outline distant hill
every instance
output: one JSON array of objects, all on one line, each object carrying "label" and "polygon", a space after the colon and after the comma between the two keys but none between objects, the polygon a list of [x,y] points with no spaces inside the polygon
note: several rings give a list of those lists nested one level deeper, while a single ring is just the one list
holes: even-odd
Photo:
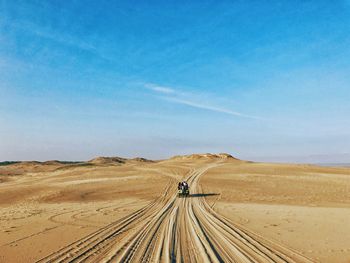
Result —
[{"label": "distant hill", "polygon": [[122,164],[134,162],[140,162],[144,163],[149,162],[154,162],[154,161],[139,157],[134,158],[130,159],[119,157],[98,157],[88,161],[88,163],[90,163],[98,165],[102,165],[117,164]]},{"label": "distant hill", "polygon": [[211,154],[213,153],[203,153],[205,154],[200,154],[182,155],[178,155],[170,158],[170,160],[174,160],[178,159],[183,160],[189,159],[188,160],[209,159],[219,159],[236,160],[240,160],[227,153]]},{"label": "distant hill", "polygon": [[[109,165],[140,164],[144,163],[144,164],[156,162],[157,161],[150,160],[140,157],[133,158],[113,157],[107,157],[101,156],[95,158],[88,161],[67,161],[51,160],[42,162],[36,161],[8,161],[0,162],[0,175],[17,175],[27,173],[43,172],[47,172],[54,171],[60,169],[67,169],[83,167],[107,166]],[[220,159],[230,161],[240,161],[240,160],[227,153],[211,154],[213,153],[206,153],[202,154],[179,155],[163,161],[180,160],[191,160]]]},{"label": "distant hill", "polygon": [[88,163],[97,164],[124,164],[127,160],[126,158],[116,157],[98,157],[88,161]]},{"label": "distant hill", "polygon": [[19,161],[2,161],[4,162],[0,162],[0,166],[4,166],[14,164],[19,163]]}]

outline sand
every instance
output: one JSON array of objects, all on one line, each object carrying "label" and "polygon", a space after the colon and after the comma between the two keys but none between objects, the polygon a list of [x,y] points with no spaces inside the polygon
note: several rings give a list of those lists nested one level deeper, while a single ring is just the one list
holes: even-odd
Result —
[{"label": "sand", "polygon": [[[86,262],[121,261],[139,262],[148,260],[152,262],[193,261],[258,262],[350,262],[350,169],[321,167],[306,165],[290,165],[244,162],[225,155],[206,155],[177,156],[168,160],[152,162],[141,158],[132,160],[121,158],[103,159],[77,164],[66,164],[57,162],[43,163],[19,163],[0,167],[0,262],[69,262],[74,260]],[[176,193],[177,181],[187,179],[190,185],[191,197],[179,198]]]},{"label": "sand", "polygon": [[225,164],[215,169],[210,170],[201,180],[205,192],[219,193],[218,197],[208,197],[208,203],[213,206],[215,211],[242,226],[264,237],[294,249],[316,262],[350,262],[350,199],[350,169],[342,168],[329,168],[306,165],[291,165],[252,163],[243,163],[239,165]]}]

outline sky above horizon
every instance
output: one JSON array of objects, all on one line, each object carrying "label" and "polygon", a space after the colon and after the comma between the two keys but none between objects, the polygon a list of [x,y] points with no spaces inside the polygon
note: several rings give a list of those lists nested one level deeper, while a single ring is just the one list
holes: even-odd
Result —
[{"label": "sky above horizon", "polygon": [[350,1],[79,1],[20,1],[0,0],[0,160],[86,160],[98,156],[143,157],[157,159],[179,154],[206,152],[227,152],[239,158],[260,161],[313,162],[350,162]]}]

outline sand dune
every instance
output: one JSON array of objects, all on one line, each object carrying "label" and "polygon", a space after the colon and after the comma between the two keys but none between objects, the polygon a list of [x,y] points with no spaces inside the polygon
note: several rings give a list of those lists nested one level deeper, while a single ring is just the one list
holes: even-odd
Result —
[{"label": "sand dune", "polygon": [[126,158],[116,157],[98,157],[93,159],[89,161],[88,162],[88,163],[99,164],[124,164],[127,160]]},{"label": "sand dune", "polygon": [[[0,203],[1,211],[0,222],[0,262],[142,262],[194,262],[350,262],[350,240],[345,233],[350,233],[350,224],[347,219],[350,215],[350,169],[321,167],[306,165],[292,165],[253,163],[239,160],[227,154],[195,154],[184,156],[178,156],[162,161],[150,161],[142,158],[130,159],[115,157],[101,157],[85,163],[68,163],[53,161],[44,163],[28,162],[0,166]],[[191,196],[187,198],[179,198],[176,194],[177,182],[185,179],[190,183]]]},{"label": "sand dune", "polygon": [[172,160],[193,160],[206,159],[210,160],[221,159],[238,160],[231,155],[226,153],[213,154],[211,153],[207,153],[203,154],[199,154],[183,155],[175,156],[169,159]]}]

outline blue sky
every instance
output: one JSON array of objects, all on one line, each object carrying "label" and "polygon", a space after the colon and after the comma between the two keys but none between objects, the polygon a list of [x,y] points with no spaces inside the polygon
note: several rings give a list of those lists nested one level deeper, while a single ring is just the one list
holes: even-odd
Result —
[{"label": "blue sky", "polygon": [[178,154],[201,152],[228,152],[241,158],[262,161],[321,162],[350,162],[350,1],[113,1],[20,1],[0,0],[0,160],[85,160],[99,155],[132,157],[163,158]]}]

